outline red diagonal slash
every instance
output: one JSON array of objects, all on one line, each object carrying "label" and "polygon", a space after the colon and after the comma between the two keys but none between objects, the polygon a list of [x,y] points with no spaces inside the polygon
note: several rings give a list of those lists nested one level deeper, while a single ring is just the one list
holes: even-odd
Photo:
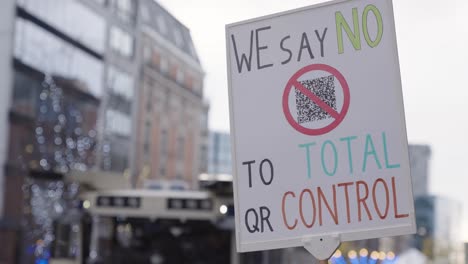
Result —
[{"label": "red diagonal slash", "polygon": [[294,82],[294,87],[297,89],[311,100],[334,118],[336,119],[341,115],[312,92],[308,89],[303,86],[302,84],[297,81]]},{"label": "red diagonal slash", "polygon": [[[325,134],[333,130],[344,120],[350,105],[350,92],[348,84],[342,74],[336,69],[328,65],[322,64],[312,64],[302,68],[295,73],[293,75],[286,84],[282,99],[282,107],[286,119],[291,126],[298,131],[306,135],[313,135],[313,136]],[[298,80],[303,75],[309,72],[313,72],[315,71],[326,72],[336,77],[335,78],[340,84],[343,91],[343,104],[339,113],[326,103],[313,92],[303,86]],[[323,110],[327,112],[334,120],[330,123],[322,127],[309,128],[301,125],[293,116],[289,104],[289,97],[292,89],[295,89],[306,96]]]}]

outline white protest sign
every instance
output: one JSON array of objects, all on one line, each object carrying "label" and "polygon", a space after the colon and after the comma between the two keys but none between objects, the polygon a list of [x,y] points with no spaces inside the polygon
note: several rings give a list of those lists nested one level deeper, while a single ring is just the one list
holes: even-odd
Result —
[{"label": "white protest sign", "polygon": [[226,30],[231,124],[234,164],[234,185],[237,249],[242,252],[304,245],[311,238],[321,242],[325,238],[336,237],[338,241],[344,241],[406,234],[415,232],[414,213],[400,75],[392,4],[391,0],[352,0],[331,2],[228,25]]}]

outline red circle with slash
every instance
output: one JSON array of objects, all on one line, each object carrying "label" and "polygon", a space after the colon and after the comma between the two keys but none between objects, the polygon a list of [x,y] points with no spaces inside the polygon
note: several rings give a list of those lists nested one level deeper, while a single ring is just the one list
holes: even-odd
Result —
[{"label": "red circle with slash", "polygon": [[[282,99],[283,111],[287,120],[292,127],[303,134],[310,135],[320,135],[325,134],[336,128],[341,123],[345,117],[349,108],[350,100],[350,93],[348,84],[343,75],[336,69],[328,65],[322,64],[312,64],[301,69],[290,78],[285,88]],[[313,71],[323,71],[332,74],[339,82],[343,91],[344,101],[340,112],[338,112],[327,104],[315,94],[304,86],[297,80],[306,73]],[[301,125],[295,120],[291,113],[289,105],[289,95],[293,87],[298,90],[331,116],[335,120],[331,123],[321,128],[308,128]]]}]

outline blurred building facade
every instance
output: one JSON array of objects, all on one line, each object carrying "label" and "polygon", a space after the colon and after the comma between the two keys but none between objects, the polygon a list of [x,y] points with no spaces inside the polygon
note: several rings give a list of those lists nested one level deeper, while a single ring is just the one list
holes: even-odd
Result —
[{"label": "blurred building facade", "polygon": [[[412,178],[413,196],[416,197],[425,196],[429,195],[429,167],[431,155],[431,148],[427,145],[409,145],[409,153],[411,177]],[[376,250],[380,250],[387,251],[391,250],[399,254],[415,246],[413,236],[400,236],[398,237],[390,237],[380,238],[378,241]]]},{"label": "blurred building facade", "polygon": [[461,203],[442,197],[430,195],[420,196],[415,199],[415,204],[417,228],[417,233],[414,238],[415,242],[415,247],[427,256],[434,264],[441,263],[448,263],[459,264],[463,263],[463,246],[461,234],[462,212],[462,207]]},{"label": "blurred building facade", "polygon": [[71,171],[92,171],[96,178],[101,172],[129,180],[132,186],[143,186],[146,180],[159,180],[178,183],[181,189],[197,189],[196,179],[199,173],[207,168],[207,126],[208,106],[203,100],[203,72],[188,29],[153,0],[74,0],[70,1],[52,0],[4,0],[0,14],[0,74],[2,93],[0,111],[0,161],[4,168],[0,172],[0,236],[8,247],[0,247],[0,263],[13,263],[23,215],[28,206],[23,206],[23,186],[31,174],[41,175],[45,172],[65,174]]},{"label": "blurred building facade", "polygon": [[431,263],[447,263],[462,264],[463,249],[461,233],[461,221],[462,215],[461,211],[462,207],[460,203],[437,195],[432,195],[429,190],[431,149],[428,145],[409,145],[409,151],[410,165],[411,171],[416,219],[417,232],[415,235],[383,238],[379,239],[379,250],[387,251],[391,250],[399,254],[411,248],[417,249],[425,255]]},{"label": "blurred building facade", "polygon": [[[96,128],[103,89],[102,80],[104,68],[105,23],[103,19],[81,3],[74,1],[65,2],[49,1],[42,2],[21,0],[4,2],[10,13],[6,16],[12,21],[4,21],[11,27],[3,31],[8,33],[4,42],[9,44],[10,49],[2,49],[3,59],[8,62],[9,68],[3,68],[0,74],[6,82],[1,86],[7,101],[1,113],[8,115],[7,134],[2,144],[7,147],[7,154],[1,162],[4,167],[3,188],[0,193],[3,198],[4,207],[2,211],[0,234],[5,245],[0,251],[0,262],[11,263],[17,262],[24,245],[21,240],[27,239],[27,235],[22,232],[23,214],[31,214],[31,203],[24,198],[29,176],[50,177],[73,170],[85,170],[96,165],[94,146],[96,142]],[[87,21],[88,25],[78,26],[76,21]]]},{"label": "blurred building facade", "polygon": [[464,244],[465,256],[465,264],[468,264],[468,243],[466,243]]},{"label": "blurred building facade", "polygon": [[209,174],[226,174],[231,175],[233,174],[232,169],[231,148],[231,144],[230,137],[229,133],[221,132],[211,131],[209,132],[208,155],[208,167],[206,172]]},{"label": "blurred building facade", "polygon": [[208,108],[203,99],[203,78],[204,74],[191,38],[190,31],[159,5],[154,1],[140,1],[139,16],[141,25],[138,33],[141,41],[140,49],[142,65],[140,73],[141,81],[139,99],[140,103],[137,112],[137,146],[136,165],[140,180],[155,183],[173,182],[172,187],[183,189],[196,189],[198,176],[202,167],[200,157],[204,155],[203,151],[206,147],[207,116]]},{"label": "blurred building facade", "polygon": [[429,194],[429,169],[431,154],[431,148],[427,145],[409,145],[409,150],[410,166],[411,174],[413,189],[413,196],[415,197]]}]

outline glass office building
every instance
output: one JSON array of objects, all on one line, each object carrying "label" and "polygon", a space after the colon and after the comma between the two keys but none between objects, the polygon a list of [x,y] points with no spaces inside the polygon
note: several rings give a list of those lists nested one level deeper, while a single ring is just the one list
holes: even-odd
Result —
[{"label": "glass office building", "polygon": [[231,141],[229,133],[217,132],[213,131],[209,132],[208,157],[208,167],[207,174],[226,174],[231,175],[233,174],[232,170],[231,147]]},{"label": "glass office building", "polygon": [[421,251],[434,263],[445,263],[456,264],[463,263],[463,248],[461,227],[462,215],[462,205],[458,202],[438,196],[432,196],[428,195],[415,198],[415,205],[417,229],[417,233],[414,238],[415,242],[415,247]]}]

